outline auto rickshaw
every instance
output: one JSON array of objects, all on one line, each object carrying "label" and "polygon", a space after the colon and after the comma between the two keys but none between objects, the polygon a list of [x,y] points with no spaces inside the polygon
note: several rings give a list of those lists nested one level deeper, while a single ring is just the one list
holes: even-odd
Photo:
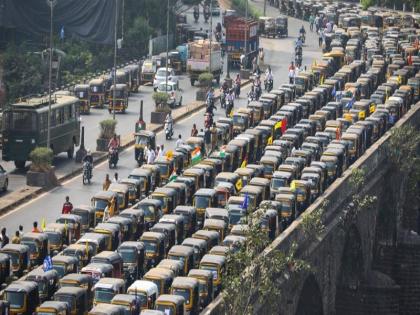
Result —
[{"label": "auto rickshaw", "polygon": [[121,234],[120,237],[121,237],[121,241],[125,241],[134,240],[133,233],[132,235],[133,227],[138,222],[136,222],[131,218],[133,217],[126,217],[118,215],[110,218],[106,221],[106,223],[113,224],[117,225]]},{"label": "auto rickshaw", "polygon": [[89,97],[89,85],[87,84],[78,84],[74,86],[74,94],[79,100],[79,105],[80,113],[83,114],[89,114],[90,112]]},{"label": "auto rickshaw", "polygon": [[113,270],[113,266],[107,263],[89,263],[89,264],[82,268],[81,270],[81,274],[90,275],[88,276],[92,278],[92,283],[93,285],[97,283],[101,278],[106,277],[112,277]]},{"label": "auto rickshaw", "polygon": [[170,287],[174,278],[175,278],[174,273],[172,270],[161,268],[152,268],[144,275],[143,279],[146,280],[150,281],[156,284],[158,289],[158,293],[159,295],[166,294],[170,292]]},{"label": "auto rickshaw", "polygon": [[247,205],[248,203],[248,209],[257,209],[258,205],[262,202],[264,189],[260,186],[247,185],[242,188],[240,195],[246,198],[248,198]]},{"label": "auto rickshaw", "polygon": [[164,157],[159,157],[161,158],[157,158],[154,162],[154,164],[158,166],[160,171],[162,184],[164,184],[168,183],[169,179],[173,173],[175,168],[174,164],[174,160],[172,158]]},{"label": "auto rickshaw", "polygon": [[57,255],[52,258],[52,268],[57,272],[58,278],[61,278],[66,275],[70,273],[77,273],[79,268],[79,263],[77,258],[71,256]]},{"label": "auto rickshaw", "polygon": [[186,144],[193,150],[198,148],[201,152],[201,156],[204,156],[205,150],[205,148],[204,139],[200,137],[190,137],[186,140]]},{"label": "auto rickshaw", "polygon": [[127,282],[127,286],[131,285],[135,280],[140,278],[144,274],[145,256],[145,251],[143,242],[133,241],[125,241],[118,247],[117,251],[123,259],[123,266],[124,278]]},{"label": "auto rickshaw", "polygon": [[10,267],[13,277],[18,278],[22,277],[26,273],[28,272],[30,267],[29,256],[29,247],[25,245],[19,244],[13,244],[9,243],[0,249],[0,253],[5,254],[10,257],[11,263]]},{"label": "auto rickshaw", "polygon": [[140,301],[140,306],[141,310],[146,309],[153,309],[155,306],[155,302],[159,294],[158,287],[154,282],[143,280],[136,280],[127,290],[128,294],[136,296]]},{"label": "auto rickshaw", "polygon": [[166,314],[181,315],[185,314],[185,308],[184,306],[186,302],[183,296],[178,295],[166,294],[161,294],[156,301],[156,310],[162,311],[162,313]]},{"label": "auto rickshaw", "polygon": [[140,86],[140,68],[138,64],[131,64],[124,67],[124,70],[127,70],[129,73],[129,82],[130,92],[138,92],[138,90]]},{"label": "auto rickshaw", "polygon": [[249,183],[249,185],[253,186],[257,186],[262,188],[263,190],[263,194],[262,199],[264,200],[268,200],[271,198],[270,185],[270,180],[263,178],[253,177]]},{"label": "auto rickshaw", "polygon": [[301,178],[301,180],[303,180],[307,181],[310,185],[310,203],[314,202],[316,198],[320,195],[321,187],[321,183],[320,176],[319,174],[311,173],[302,173]]},{"label": "auto rickshaw", "polygon": [[214,245],[215,246],[219,244],[219,236],[218,232],[214,231],[204,230],[199,230],[192,235],[193,238],[202,239],[206,241],[207,243],[207,251],[211,249]]},{"label": "auto rickshaw", "polygon": [[184,238],[190,236],[195,232],[196,228],[196,220],[197,212],[195,207],[179,205],[174,210],[174,214],[180,215],[183,217],[184,221]]},{"label": "auto rickshaw", "polygon": [[181,183],[185,185],[186,187],[185,198],[186,196],[186,204],[188,205],[192,204],[193,194],[194,196],[196,185],[196,181],[194,177],[184,176],[179,176],[172,182],[177,183]]},{"label": "auto rickshaw", "polygon": [[295,180],[291,183],[290,187],[295,194],[296,195],[297,209],[296,217],[306,210],[306,209],[310,204],[310,187],[309,183],[305,180]]},{"label": "auto rickshaw", "polygon": [[194,252],[194,263],[195,267],[198,267],[199,263],[199,262],[204,255],[207,251],[207,244],[206,240],[202,239],[195,238],[189,237],[184,240],[182,244],[183,246],[187,246],[193,248]]},{"label": "auto rickshaw", "polygon": [[113,297],[118,294],[122,294],[125,290],[125,283],[124,279],[112,278],[105,278],[100,279],[95,285],[93,289],[94,295],[93,305],[95,305],[103,303],[110,304]]},{"label": "auto rickshaw", "polygon": [[88,304],[91,304],[92,302],[93,297],[91,293],[92,293],[92,289],[93,283],[91,276],[87,274],[76,273],[72,273],[67,275],[60,279],[59,283],[61,288],[64,287],[78,287],[86,289],[88,293]]},{"label": "auto rickshaw", "polygon": [[191,314],[198,314],[199,312],[200,301],[199,288],[199,282],[197,279],[190,277],[176,277],[173,282],[171,288],[171,294],[174,295],[183,297],[185,300],[185,310]]},{"label": "auto rickshaw", "polygon": [[184,238],[185,223],[182,215],[174,214],[165,214],[159,221],[160,224],[164,224],[173,225],[175,226],[176,238],[176,242],[178,245],[181,244]]},{"label": "auto rickshaw", "polygon": [[288,20],[287,16],[280,15],[275,18],[275,22],[278,36],[281,37],[288,37]]},{"label": "auto rickshaw", "polygon": [[213,165],[206,163],[201,163],[197,164],[196,164],[191,167],[188,171],[190,172],[195,169],[203,170],[204,174],[204,183],[203,187],[206,188],[210,188],[214,186],[214,180],[216,173],[216,171]]},{"label": "auto rickshaw", "polygon": [[81,224],[80,222],[81,228],[81,232],[86,232],[91,228],[92,228],[96,225],[95,218],[95,210],[92,206],[84,205],[79,205],[75,207],[71,210],[71,214],[73,214],[81,217]]},{"label": "auto rickshaw", "polygon": [[167,258],[183,262],[183,273],[184,275],[188,274],[189,270],[193,268],[194,268],[195,263],[194,258],[194,250],[192,247],[183,245],[175,245],[169,250]]},{"label": "auto rickshaw", "polygon": [[127,85],[123,83],[122,84],[120,83],[121,84],[112,85],[110,89],[110,92],[108,100],[108,109],[109,113],[113,112],[113,111],[122,113],[126,113],[125,112],[128,106],[128,94],[129,94]]},{"label": "auto rickshaw", "polygon": [[155,267],[157,268],[161,268],[171,270],[174,274],[175,277],[183,275],[183,262],[181,261],[170,259],[164,259]]},{"label": "auto rickshaw", "polygon": [[151,191],[155,188],[152,184],[152,171],[147,169],[140,168],[136,168],[131,171],[131,172],[127,178],[141,181],[142,185],[141,189],[142,193],[146,196],[148,196]]},{"label": "auto rickshaw", "polygon": [[81,268],[88,264],[92,256],[93,250],[92,246],[88,245],[76,244],[71,244],[62,251],[61,255],[73,257],[77,259],[78,267]]},{"label": "auto rickshaw", "polygon": [[67,228],[65,224],[57,223],[49,223],[43,230],[43,232],[47,234],[48,238],[48,245],[49,249],[48,249],[52,256],[56,255],[62,250],[64,246],[69,244],[69,241],[66,236],[67,232],[66,230]]},{"label": "auto rickshaw", "polygon": [[192,269],[188,274],[189,279],[190,278],[194,278],[198,280],[199,289],[200,303],[200,309],[204,309],[208,304],[210,304],[213,299],[213,274],[211,271],[202,269]]},{"label": "auto rickshaw", "polygon": [[22,314],[29,315],[34,313],[36,309],[40,302],[39,298],[39,294],[38,287],[37,283],[32,281],[14,281],[8,286],[6,288],[3,293],[3,299],[10,303],[10,314]]},{"label": "auto rickshaw", "polygon": [[248,128],[249,128],[249,117],[246,113],[234,112],[232,117],[233,121],[233,135],[234,137],[243,132]]},{"label": "auto rickshaw", "polygon": [[117,294],[112,298],[111,303],[111,304],[116,305],[123,307],[124,311],[123,314],[130,315],[135,315],[139,314],[140,310],[140,302],[138,298],[136,296],[128,294]]},{"label": "auto rickshaw", "polygon": [[127,184],[119,183],[113,183],[109,186],[108,191],[111,192],[115,192],[117,195],[119,211],[123,210],[128,207],[129,199],[129,188]]},{"label": "auto rickshaw", "polygon": [[228,227],[228,222],[225,221],[220,219],[208,219],[206,218],[204,222],[203,229],[205,230],[212,231],[216,231],[219,235],[219,243],[223,240],[227,233]]},{"label": "auto rickshaw", "polygon": [[129,218],[131,221],[131,232],[130,230],[131,239],[136,240],[140,237],[145,229],[145,215],[143,211],[139,209],[131,208],[123,210],[117,218],[120,217]]},{"label": "auto rickshaw", "polygon": [[214,296],[217,296],[221,290],[221,278],[225,268],[226,258],[222,256],[208,254],[204,256],[200,262],[200,269],[208,270],[212,272],[213,274],[213,288]]},{"label": "auto rickshaw", "polygon": [[80,314],[84,315],[88,313],[88,309],[92,306],[88,304],[88,294],[86,289],[77,287],[63,287],[58,290],[54,295],[54,300],[56,301],[65,302],[69,304],[70,308],[70,314],[73,315],[80,315]]},{"label": "auto rickshaw", "polygon": [[161,233],[165,235],[165,253],[167,253],[171,247],[175,245],[176,243],[176,228],[174,224],[169,224],[157,223],[149,230],[152,232],[157,232]]},{"label": "auto rickshaw", "polygon": [[142,200],[133,207],[136,209],[142,210],[144,214],[145,230],[150,230],[151,227],[161,219],[162,213],[161,207],[162,203],[161,201],[156,199],[147,198]]},{"label": "auto rickshaw", "polygon": [[157,165],[151,164],[143,164],[141,167],[141,169],[146,169],[151,171],[151,187],[159,187],[160,185],[160,175],[159,168]]},{"label": "auto rickshaw", "polygon": [[235,188],[233,184],[226,182],[221,182],[216,186],[215,187],[217,203],[217,207],[225,207],[230,196],[234,195],[235,193]]},{"label": "auto rickshaw", "polygon": [[165,254],[165,236],[163,233],[155,232],[144,232],[140,239],[140,241],[144,243],[145,251],[146,255],[145,259],[147,268],[150,268],[155,266],[164,258]]},{"label": "auto rickshaw", "polygon": [[128,197],[129,195],[128,202],[129,204],[133,205],[144,195],[142,191],[143,184],[142,180],[131,179],[129,178],[124,178],[119,181],[119,183],[120,183],[127,186],[128,188]]},{"label": "auto rickshaw", "polygon": [[22,236],[21,240],[21,244],[28,246],[29,250],[29,257],[31,266],[37,266],[42,264],[45,258],[48,254],[48,235],[44,233],[37,233],[27,232]]},{"label": "auto rickshaw", "polygon": [[39,298],[40,302],[46,301],[51,299],[58,286],[58,275],[55,270],[43,271],[42,267],[38,267],[26,275],[22,280],[36,282],[38,285]]},{"label": "auto rickshaw", "polygon": [[242,168],[237,168],[235,171],[235,173],[239,175],[239,176],[242,181],[242,185],[244,186],[248,184],[249,184],[250,180],[255,176],[255,170],[253,169],[241,167]]},{"label": "auto rickshaw", "polygon": [[204,217],[205,209],[209,207],[216,207],[217,205],[216,192],[214,189],[204,188],[200,188],[202,189],[197,190],[193,198],[193,205],[196,209],[197,213],[197,226],[201,226],[204,220]]},{"label": "auto rickshaw", "polygon": [[105,97],[106,89],[105,82],[104,78],[98,78],[91,80],[89,83],[89,103],[90,107],[92,107],[103,108],[106,101],[107,101]]},{"label": "auto rickshaw", "polygon": [[[232,203],[227,205],[228,212],[229,216],[229,230],[230,230],[236,225],[240,223],[242,219],[246,217],[247,213],[247,209],[243,208],[242,204],[241,204]],[[232,196],[230,199],[233,198]],[[243,199],[242,197],[239,198]]]},{"label": "auto rickshaw", "polygon": [[12,277],[12,260],[10,256],[4,253],[0,253],[0,285],[3,287],[7,283],[11,282],[13,278]]},{"label": "auto rickshaw", "polygon": [[109,238],[106,234],[100,233],[85,233],[77,242],[76,244],[83,245],[85,246],[85,251],[88,252],[89,250],[89,246],[92,247],[92,255],[95,255],[100,252],[107,249],[108,243],[108,238]]},{"label": "auto rickshaw", "polygon": [[161,207],[163,214],[167,214],[172,213],[175,208],[177,205],[176,203],[177,199],[176,190],[172,188],[159,187],[155,189],[155,191],[151,194],[150,198],[153,199],[161,201],[162,206]]},{"label": "auto rickshaw", "polygon": [[68,303],[64,302],[56,301],[44,301],[40,306],[36,308],[36,314],[41,314],[50,315],[48,314],[55,315],[67,315],[68,313],[69,307]]},{"label": "auto rickshaw", "polygon": [[113,191],[102,191],[97,193],[92,197],[91,202],[92,207],[95,209],[95,218],[96,224],[100,223],[113,216],[119,213],[118,194]]},{"label": "auto rickshaw", "polygon": [[106,250],[112,251],[117,249],[122,238],[122,231],[120,230],[120,226],[115,224],[109,223],[100,223],[95,227],[94,231],[95,233],[102,234],[106,236]]},{"label": "auto rickshaw", "polygon": [[248,103],[247,108],[253,110],[254,123],[257,124],[262,120],[264,119],[264,110],[263,105],[261,102],[257,101],[250,101],[252,102]]},{"label": "auto rickshaw", "polygon": [[119,315],[123,313],[124,312],[124,308],[122,306],[118,305],[106,304],[101,303],[96,305],[88,312],[88,315]]},{"label": "auto rickshaw", "polygon": [[123,275],[123,260],[121,256],[118,252],[112,251],[103,251],[92,257],[91,262],[92,263],[102,263],[111,265],[113,269],[112,272],[112,276],[110,277],[117,278],[121,278]]},{"label": "auto rickshaw", "polygon": [[296,199],[295,195],[291,194],[278,193],[280,194],[276,194],[275,201],[279,203],[280,207],[279,205],[280,210],[278,212],[278,225],[282,232],[283,231],[294,221],[296,213],[297,206],[296,203]]},{"label": "auto rickshaw", "polygon": [[275,171],[280,163],[279,159],[275,156],[269,155],[263,155],[258,163],[264,166],[264,177],[271,180],[273,172]]}]

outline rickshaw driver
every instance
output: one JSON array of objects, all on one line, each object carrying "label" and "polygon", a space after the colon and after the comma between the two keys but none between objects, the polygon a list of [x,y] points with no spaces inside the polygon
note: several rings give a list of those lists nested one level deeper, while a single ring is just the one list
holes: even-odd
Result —
[{"label": "rickshaw driver", "polygon": [[108,147],[110,154],[114,153],[115,152],[117,159],[119,158],[118,151],[120,144],[116,134],[114,134],[114,135],[109,142]]}]

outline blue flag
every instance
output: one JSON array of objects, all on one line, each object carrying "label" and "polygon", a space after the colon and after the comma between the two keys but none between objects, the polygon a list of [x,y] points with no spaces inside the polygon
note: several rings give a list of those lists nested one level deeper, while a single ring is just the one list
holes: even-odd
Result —
[{"label": "blue flag", "polygon": [[51,270],[52,270],[53,264],[52,265],[52,260],[50,256],[46,256],[46,258],[44,260],[43,264],[43,268],[44,272]]},{"label": "blue flag", "polygon": [[241,206],[243,208],[241,209],[247,210],[248,206],[248,202],[249,196],[248,198],[248,193],[246,193],[245,196],[245,198]]},{"label": "blue flag", "polygon": [[60,32],[60,39],[63,40],[65,35],[64,28],[64,26],[62,26]]},{"label": "blue flag", "polygon": [[336,89],[334,85],[331,95],[334,97],[335,97],[336,93]]},{"label": "blue flag", "polygon": [[354,96],[345,106],[346,109],[351,109],[354,103]]}]

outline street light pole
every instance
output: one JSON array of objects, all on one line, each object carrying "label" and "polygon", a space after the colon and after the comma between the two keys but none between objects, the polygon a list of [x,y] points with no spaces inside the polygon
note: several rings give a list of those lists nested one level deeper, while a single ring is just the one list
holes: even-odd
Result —
[{"label": "street light pole", "polygon": [[[246,21],[245,23],[244,31],[245,33],[245,38],[244,42],[245,46],[245,65],[244,69],[248,68],[247,67],[248,62],[247,59],[248,58],[247,54],[248,50],[247,35],[247,23]],[[245,11],[245,20],[247,21],[248,19],[248,0],[246,0]]]},{"label": "street light pole", "polygon": [[266,13],[266,4],[267,0],[264,0],[263,14],[265,17]]},{"label": "street light pole", "polygon": [[118,0],[115,0],[115,12],[114,31],[114,53],[113,80],[113,94],[112,98],[113,112],[113,120],[117,119],[116,118],[115,112],[116,86],[116,73],[117,53],[117,40],[118,20]]},{"label": "street light pole", "polygon": [[167,3],[167,17],[166,26],[167,30],[166,39],[166,67],[165,84],[165,88],[167,92],[168,86],[168,72],[169,46],[169,11],[170,1],[168,0]]},{"label": "street light pole", "polygon": [[209,60],[209,71],[211,74],[212,70],[212,40],[213,36],[212,17],[212,6],[213,0],[210,0],[210,43]]},{"label": "street light pole", "polygon": [[50,7],[50,28],[49,59],[49,76],[48,89],[49,99],[47,126],[48,124],[47,133],[47,148],[50,148],[51,144],[51,136],[50,132],[51,126],[51,113],[52,97],[51,93],[52,87],[52,65],[53,43],[53,9],[56,4],[56,0],[47,0],[47,3]]}]

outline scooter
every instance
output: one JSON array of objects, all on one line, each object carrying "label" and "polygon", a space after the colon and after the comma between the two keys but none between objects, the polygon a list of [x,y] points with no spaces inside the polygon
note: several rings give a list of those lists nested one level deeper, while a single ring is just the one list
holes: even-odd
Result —
[{"label": "scooter", "polygon": [[232,100],[229,100],[227,103],[226,109],[225,113],[227,118],[229,118],[234,106],[234,104]]},{"label": "scooter", "polygon": [[220,95],[220,100],[221,108],[226,108],[226,93],[222,91],[222,93]]},{"label": "scooter", "polygon": [[167,122],[165,122],[164,128],[165,132],[165,136],[166,140],[171,140],[173,135],[173,128],[171,123]]},{"label": "scooter", "polygon": [[110,149],[108,156],[108,160],[109,168],[115,168],[117,167],[118,159],[118,149],[117,149],[113,148],[115,149]]},{"label": "scooter", "polygon": [[92,164],[87,161],[83,163],[83,173],[82,180],[84,185],[86,184],[90,184],[92,176]]},{"label": "scooter", "polygon": [[250,91],[248,94],[248,104],[251,102],[256,100],[256,96],[254,91]]},{"label": "scooter", "polygon": [[269,92],[273,89],[273,80],[271,79],[269,80],[265,80],[264,85],[265,83],[265,89],[268,93]]},{"label": "scooter", "polygon": [[304,42],[305,44],[305,40],[306,38],[304,33],[300,33],[299,37],[303,44]]},{"label": "scooter", "polygon": [[195,10],[193,14],[195,23],[198,23],[199,15],[199,11],[197,10],[196,12]]},{"label": "scooter", "polygon": [[258,85],[256,86],[255,87],[255,99],[258,100],[259,100],[260,97],[262,93],[261,87],[262,86]]},{"label": "scooter", "polygon": [[220,32],[216,32],[215,34],[215,38],[217,42],[220,42],[221,40],[221,33]]},{"label": "scooter", "polygon": [[297,54],[295,57],[295,64],[297,67],[301,67],[302,63],[302,56],[301,54]]}]

